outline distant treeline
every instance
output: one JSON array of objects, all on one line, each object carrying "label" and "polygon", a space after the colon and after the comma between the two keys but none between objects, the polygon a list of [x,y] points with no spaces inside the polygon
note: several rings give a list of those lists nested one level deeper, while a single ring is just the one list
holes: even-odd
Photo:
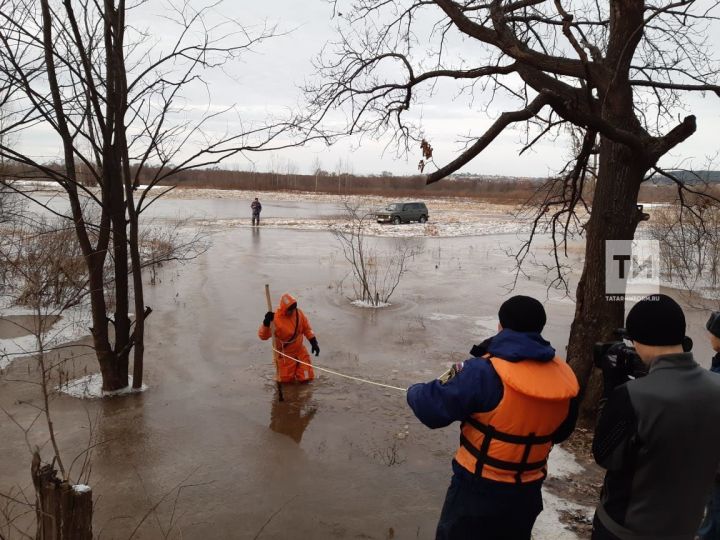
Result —
[{"label": "distant treeline", "polygon": [[[701,171],[677,170],[668,170],[667,172],[679,180],[690,185],[707,184],[716,184],[720,183],[720,171],[711,170]],[[658,185],[674,185],[675,181],[672,179],[660,174],[655,174],[651,180],[652,183]]]},{"label": "distant treeline", "polygon": [[[429,197],[466,197],[506,204],[524,203],[542,195],[537,194],[549,180],[538,178],[489,177],[452,177],[426,186],[424,176],[366,176],[320,172],[316,175],[287,174],[283,173],[238,171],[218,169],[183,171],[174,176],[168,184],[175,184],[179,187],[260,191],[296,191],[346,195],[374,195],[390,197],[418,198]],[[677,186],[653,182],[642,185],[639,196],[640,202],[675,202],[678,198]],[[720,186],[710,180],[707,187],[698,191],[707,190],[717,196]],[[157,170],[147,169],[142,182],[148,182]],[[592,204],[592,194],[587,194],[587,203]],[[699,184],[689,180],[689,184]]]},{"label": "distant treeline", "polygon": [[[548,181],[548,179],[458,175],[427,186],[423,176],[395,176],[390,174],[371,176],[331,173],[320,170],[317,174],[307,175],[287,173],[240,171],[215,168],[181,171],[162,183],[187,188],[240,190],[251,191],[293,191],[343,195],[371,195],[408,198],[439,197],[465,197],[505,204],[515,204],[524,203],[543,196],[538,193]],[[662,181],[654,177],[651,181],[642,185],[639,196],[640,202],[675,202],[678,198],[677,186],[669,180]],[[694,185],[698,191],[708,190],[716,196],[720,195],[720,171],[704,171],[693,173],[686,171],[672,171],[681,180]],[[3,176],[39,179],[35,171],[16,165],[5,164]],[[160,171],[156,168],[146,167],[140,178],[140,184],[149,184]],[[91,176],[86,172],[80,171],[80,180],[92,185]],[[48,168],[62,169],[62,164],[49,164]],[[592,204],[592,197],[589,193],[585,201]],[[561,184],[556,183],[553,190],[561,189]],[[699,189],[696,185],[704,183],[708,185]]]},{"label": "distant treeline", "polygon": [[[298,191],[345,195],[372,195],[422,198],[430,196],[465,197],[489,199],[508,202],[531,197],[544,181],[538,179],[488,178],[453,178],[427,185],[423,176],[363,176],[348,174],[319,173],[315,175],[287,174],[264,172],[235,171],[212,169],[181,172],[173,177],[171,182],[179,187],[268,191]],[[156,171],[148,169],[141,179],[143,183],[149,182]]]}]

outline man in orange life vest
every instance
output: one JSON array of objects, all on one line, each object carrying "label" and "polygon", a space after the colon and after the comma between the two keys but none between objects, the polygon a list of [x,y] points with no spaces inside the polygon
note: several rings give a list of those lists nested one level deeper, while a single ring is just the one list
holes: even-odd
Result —
[{"label": "man in orange life vest", "polygon": [[[318,356],[320,351],[317,339],[304,312],[297,307],[297,301],[292,295],[285,293],[281,298],[279,305],[275,312],[267,312],[257,334],[261,340],[267,340],[272,336],[270,326],[271,322],[275,322],[275,338],[274,347],[286,355],[311,365],[311,358],[303,343],[303,335],[310,342],[312,353]],[[279,382],[285,383],[292,382],[309,382],[315,377],[312,367],[280,355],[279,360]]]},{"label": "man in orange life vest", "polygon": [[460,445],[452,462],[453,475],[437,528],[437,540],[486,539],[529,540],[535,520],[542,509],[541,487],[547,471],[547,459],[553,444],[562,442],[573,432],[577,418],[578,384],[573,372],[541,335],[547,319],[541,302],[526,296],[515,296],[503,303],[499,311],[499,333],[470,350],[473,357],[455,366],[439,380],[411,386],[408,390],[407,401],[420,421],[430,428],[442,428],[457,420],[461,422]]}]

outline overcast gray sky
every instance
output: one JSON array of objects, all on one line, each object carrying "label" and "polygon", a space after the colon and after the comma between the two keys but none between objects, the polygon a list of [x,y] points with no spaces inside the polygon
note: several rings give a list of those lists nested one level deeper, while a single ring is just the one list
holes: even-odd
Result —
[{"label": "overcast gray sky", "polygon": [[[238,63],[227,67],[226,74],[209,79],[213,108],[236,105],[244,121],[250,123],[261,121],[268,114],[278,114],[297,106],[303,99],[298,87],[313,76],[312,59],[318,54],[325,43],[336,38],[331,6],[324,0],[274,0],[270,1],[240,0],[224,4],[223,11],[250,26],[260,27],[266,22],[277,24],[278,30],[287,34],[269,40],[258,46]],[[267,170],[271,167],[284,169],[290,161],[301,172],[309,172],[318,158],[325,170],[335,170],[342,161],[356,173],[373,173],[389,170],[396,174],[415,174],[420,156],[419,148],[406,158],[396,156],[392,149],[386,149],[387,139],[376,140],[366,137],[341,142],[330,148],[318,145],[284,151],[275,155],[264,154],[249,156],[258,170]],[[481,99],[472,104],[466,97],[456,98],[452,87],[445,87],[430,101],[410,112],[412,117],[418,119],[435,149],[435,161],[440,166],[456,156],[463,136],[478,135],[493,121],[481,109]],[[510,131],[496,140],[492,146],[467,166],[465,171],[483,174],[542,176],[555,171],[567,157],[568,151],[563,141],[549,142],[518,158],[522,132]],[[698,116],[698,132],[663,161],[666,167],[686,160],[693,160],[699,167],[705,163],[706,157],[717,153],[720,122],[720,99],[713,95],[704,99],[697,97],[687,102],[687,109]],[[20,144],[35,155],[60,158],[60,151],[53,138],[41,129],[23,135]],[[198,92],[197,97],[189,96],[192,105],[205,106],[208,96]],[[246,159],[233,159],[229,165],[246,169],[254,166]],[[142,25],[146,15],[135,12],[129,17],[132,24]],[[492,116],[502,112],[502,101],[489,111]],[[151,9],[161,14],[160,4],[154,3]]]}]

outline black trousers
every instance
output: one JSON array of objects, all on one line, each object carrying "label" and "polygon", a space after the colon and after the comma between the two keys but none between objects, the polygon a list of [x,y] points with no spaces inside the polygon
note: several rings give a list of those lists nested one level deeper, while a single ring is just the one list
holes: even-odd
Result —
[{"label": "black trousers", "polygon": [[621,539],[606,529],[596,514],[593,520],[593,526],[591,540],[621,540]]},{"label": "black trousers", "polygon": [[437,529],[436,540],[530,540],[532,531],[536,518],[542,510],[541,481],[521,485],[496,482],[480,478],[464,478],[454,475],[448,490]]}]

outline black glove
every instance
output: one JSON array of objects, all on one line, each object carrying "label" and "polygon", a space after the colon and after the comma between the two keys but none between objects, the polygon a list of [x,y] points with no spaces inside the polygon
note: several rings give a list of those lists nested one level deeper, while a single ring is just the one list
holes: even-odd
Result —
[{"label": "black glove", "polygon": [[318,338],[314,337],[313,338],[309,340],[311,345],[311,352],[315,354],[315,356],[319,356],[320,350],[317,339]]},{"label": "black glove", "polygon": [[473,346],[471,350],[470,349],[470,354],[472,357],[479,358],[483,357],[488,352],[487,349],[489,348],[492,338],[488,338],[479,344]]},{"label": "black glove", "polygon": [[272,311],[268,311],[265,315],[264,317],[263,324],[265,327],[270,327],[270,325],[274,318],[274,314]]},{"label": "black glove", "polygon": [[626,346],[621,343],[609,348],[606,354],[606,358],[602,365],[603,387],[603,397],[609,397],[613,390],[617,387],[631,380],[629,374],[630,369],[626,364],[625,356],[619,350]]}]

